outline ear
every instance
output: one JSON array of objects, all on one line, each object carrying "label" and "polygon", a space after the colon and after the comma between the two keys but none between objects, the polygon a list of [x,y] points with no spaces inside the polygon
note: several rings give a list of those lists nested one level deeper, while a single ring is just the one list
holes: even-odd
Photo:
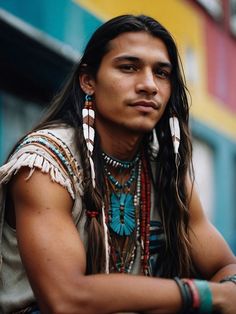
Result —
[{"label": "ear", "polygon": [[95,81],[91,75],[87,73],[81,73],[79,77],[80,85],[85,94],[93,95],[92,94],[94,93],[95,89]]}]

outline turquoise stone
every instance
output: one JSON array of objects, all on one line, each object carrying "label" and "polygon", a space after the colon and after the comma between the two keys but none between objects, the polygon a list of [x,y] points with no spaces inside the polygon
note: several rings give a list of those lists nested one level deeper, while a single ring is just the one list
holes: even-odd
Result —
[{"label": "turquoise stone", "polygon": [[136,224],[135,217],[134,196],[132,194],[128,193],[121,193],[117,194],[113,193],[111,194],[110,203],[110,217],[111,215],[110,227],[114,232],[121,236],[128,236],[132,233],[135,228]]}]

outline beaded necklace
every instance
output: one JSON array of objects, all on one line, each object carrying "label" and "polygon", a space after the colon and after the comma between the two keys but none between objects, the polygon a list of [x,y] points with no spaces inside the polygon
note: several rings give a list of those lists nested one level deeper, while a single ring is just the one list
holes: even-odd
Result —
[{"label": "beaded necklace", "polygon": [[[132,187],[133,189],[134,222],[134,230],[128,236],[126,235],[121,236],[112,229],[112,222],[111,199],[112,193],[107,196],[107,209],[106,213],[107,217],[107,223],[109,227],[110,233],[109,232],[110,238],[109,240],[110,244],[110,271],[112,272],[129,273],[131,270],[134,262],[136,250],[136,242],[140,235],[139,217],[140,207],[140,194],[141,164],[141,159],[138,165],[138,173],[137,178]],[[106,175],[105,180],[107,187],[107,191],[114,188],[111,182]]]},{"label": "beaded necklace", "polygon": [[140,158],[140,154],[136,154],[138,155],[133,159],[135,160],[129,161],[122,161],[117,159],[113,157],[112,157],[104,152],[103,151],[102,156],[106,164],[116,168],[118,167],[122,169],[128,169],[132,168],[139,162]]},{"label": "beaded necklace", "polygon": [[133,167],[131,170],[129,179],[125,183],[121,184],[108,170],[105,165],[104,168],[106,176],[110,182],[113,189],[113,191],[110,196],[109,223],[110,228],[116,233],[121,236],[130,236],[134,230],[136,225],[135,216],[134,193],[131,193],[131,188],[133,184],[137,179],[138,175],[136,157],[134,162],[128,162],[118,161],[122,166],[120,170],[127,169],[127,165],[132,163]]},{"label": "beaded necklace", "polygon": [[151,199],[151,188],[150,179],[148,171],[147,161],[146,161],[144,157],[142,161],[141,183],[141,249],[142,247],[141,261],[143,272],[145,275],[149,275],[149,268],[148,264],[149,262],[149,258],[150,230],[150,221]]},{"label": "beaded necklace", "polygon": [[[150,224],[151,191],[150,179],[148,173],[147,163],[143,155],[142,158],[135,158],[136,161],[132,163],[133,168],[131,170],[129,179],[122,185],[114,178],[105,165],[105,180],[107,187],[107,192],[111,189],[117,193],[118,189],[118,199],[114,200],[116,196],[114,192],[107,196],[108,203],[106,213],[106,218],[110,231],[110,269],[115,272],[128,273],[131,271],[135,258],[137,239],[141,244],[141,260],[142,270],[145,275],[149,275],[149,269],[148,265],[149,261],[149,246]],[[113,165],[113,163],[109,160],[109,164],[104,157],[105,164]],[[120,240],[123,240],[123,246],[120,245]],[[116,162],[123,163],[123,161],[115,160]],[[133,194],[129,193],[133,188]],[[119,166],[115,165],[113,166],[117,168]],[[124,162],[130,164],[132,162]]]}]

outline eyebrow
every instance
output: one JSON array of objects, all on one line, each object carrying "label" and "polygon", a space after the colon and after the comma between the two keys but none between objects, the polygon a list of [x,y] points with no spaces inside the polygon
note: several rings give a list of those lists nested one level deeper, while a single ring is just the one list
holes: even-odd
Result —
[{"label": "eyebrow", "polygon": [[[137,62],[135,63],[141,62],[143,61],[139,58],[134,56],[128,55],[122,55],[124,56],[119,56],[115,58],[114,57],[114,62],[128,61],[133,62]],[[156,65],[162,68],[167,68],[172,69],[172,67],[173,67],[171,63],[167,61],[158,61],[157,60]]]}]

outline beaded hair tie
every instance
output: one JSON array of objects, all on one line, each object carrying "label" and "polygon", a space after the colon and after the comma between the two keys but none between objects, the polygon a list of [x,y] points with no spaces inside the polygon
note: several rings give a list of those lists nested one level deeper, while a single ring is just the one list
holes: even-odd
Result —
[{"label": "beaded hair tie", "polygon": [[87,214],[87,216],[90,218],[97,218],[99,213],[96,211],[89,211],[88,209]]}]

